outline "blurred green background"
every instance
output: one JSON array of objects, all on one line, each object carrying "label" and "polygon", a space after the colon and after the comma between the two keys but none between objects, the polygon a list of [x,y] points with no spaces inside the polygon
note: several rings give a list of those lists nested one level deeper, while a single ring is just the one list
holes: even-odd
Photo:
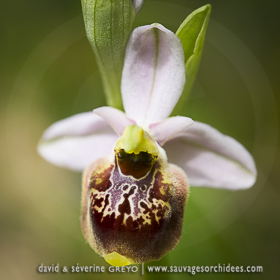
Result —
[{"label": "blurred green background", "polygon": [[214,265],[221,264],[263,266],[264,272],[260,274],[214,273],[201,273],[194,276],[185,273],[161,274],[119,273],[87,274],[56,273],[40,274],[36,271],[40,264],[49,265],[58,263],[62,266],[83,265],[107,265],[85,242],[80,229],[80,175],[51,165],[39,157],[36,151],[36,145],[43,131],[52,123],[73,114],[91,110],[105,104],[101,82],[93,54],[85,37],[80,0],[44,0],[2,1],[0,22],[1,42],[0,108],[1,142],[0,251],[0,279],[91,279],[97,277],[101,279],[182,279],[190,277],[197,279],[280,279],[280,257],[279,192],[280,174],[279,133],[278,129],[280,99],[279,94],[280,37],[279,2],[271,0],[216,1],[184,0],[147,1],[135,22],[135,26],[159,22],[175,32],[179,25],[191,11],[209,2],[213,8],[200,69],[189,103],[182,114],[207,123],[240,141],[253,154],[259,173],[256,185],[248,190],[235,192],[202,188],[193,188],[186,209],[182,239],[178,246],[161,261],[149,264],[184,265]]}]

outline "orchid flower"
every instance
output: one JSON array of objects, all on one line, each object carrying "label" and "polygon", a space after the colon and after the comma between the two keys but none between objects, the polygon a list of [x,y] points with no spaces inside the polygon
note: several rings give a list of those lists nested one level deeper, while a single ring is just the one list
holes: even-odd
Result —
[{"label": "orchid flower", "polygon": [[38,149],[41,156],[53,164],[77,171],[84,171],[82,191],[82,228],[85,237],[93,249],[112,265],[124,265],[151,261],[160,258],[175,247],[180,240],[185,203],[187,198],[189,186],[222,188],[233,190],[250,188],[254,183],[257,175],[254,161],[246,149],[234,139],[221,133],[210,126],[183,116],[168,117],[179,99],[185,83],[185,74],[184,53],[180,39],[173,33],[158,23],[136,28],[131,34],[126,51],[121,86],[122,97],[125,113],[112,107],[103,107],[62,120],[50,126],[45,132]]}]

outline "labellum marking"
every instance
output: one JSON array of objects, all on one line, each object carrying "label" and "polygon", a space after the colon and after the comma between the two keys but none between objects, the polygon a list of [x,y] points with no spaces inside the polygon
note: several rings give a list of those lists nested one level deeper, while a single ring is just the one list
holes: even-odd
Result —
[{"label": "labellum marking", "polygon": [[[169,201],[171,196],[172,188],[170,182],[164,183],[165,179],[162,174],[159,162],[150,154],[143,152],[136,154],[126,154],[123,150],[116,154],[115,161],[115,165],[108,168],[101,173],[94,172],[91,178],[90,186],[91,210],[91,217],[95,223],[102,227],[106,232],[106,228],[123,231],[140,231],[144,228],[150,232],[156,232],[170,211],[170,206]],[[132,168],[128,165],[133,162]]]}]

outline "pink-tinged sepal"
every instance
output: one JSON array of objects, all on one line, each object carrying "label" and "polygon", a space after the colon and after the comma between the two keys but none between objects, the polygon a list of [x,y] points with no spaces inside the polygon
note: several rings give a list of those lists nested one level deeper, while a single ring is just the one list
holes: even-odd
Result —
[{"label": "pink-tinged sepal", "polygon": [[[101,159],[92,164],[84,173],[83,189],[82,226],[85,237],[95,251],[104,257],[114,254],[123,256],[131,263],[140,263],[159,259],[168,252],[173,249],[180,240],[185,202],[187,197],[187,180],[183,171],[174,165],[168,165],[158,159],[150,161],[146,155],[142,154],[128,156],[126,159],[123,153],[121,159],[116,152],[115,160]],[[124,175],[121,166],[124,161],[133,161],[139,170],[145,166],[143,173],[135,172]],[[144,162],[148,160],[147,165],[151,168],[146,168]]]},{"label": "pink-tinged sepal", "polygon": [[87,166],[97,159],[105,155],[113,152],[113,146],[118,137],[111,127],[103,118],[92,112],[84,112],[59,121],[51,125],[44,133],[38,147],[38,153],[46,160],[55,165],[77,171],[83,172]]},{"label": "pink-tinged sepal", "polygon": [[185,81],[185,74],[184,51],[180,39],[173,33],[160,24],[154,24],[135,28],[131,35],[127,45],[123,71],[121,87],[123,103],[124,108],[127,116],[135,120],[139,126],[144,126],[161,121],[169,116],[181,95]]},{"label": "pink-tinged sepal", "polygon": [[163,147],[168,155],[169,162],[174,162],[184,170],[188,176],[189,180],[191,186],[221,188],[233,190],[246,189],[250,187],[255,183],[257,174],[256,166],[252,157],[248,151],[238,142],[234,139],[223,134],[209,125],[200,122],[196,122],[186,130],[179,133],[172,139],[166,142]]}]

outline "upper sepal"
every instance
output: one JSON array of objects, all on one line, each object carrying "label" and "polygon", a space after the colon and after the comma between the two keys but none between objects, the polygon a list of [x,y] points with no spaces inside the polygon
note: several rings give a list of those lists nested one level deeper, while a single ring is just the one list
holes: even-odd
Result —
[{"label": "upper sepal", "polygon": [[168,117],[172,111],[182,92],[185,81],[184,53],[180,39],[172,32],[159,24],[153,24],[146,26],[138,27],[132,32],[127,46],[124,65],[121,85],[124,109],[128,117],[134,119],[138,125],[145,127],[152,123],[158,122]]}]

